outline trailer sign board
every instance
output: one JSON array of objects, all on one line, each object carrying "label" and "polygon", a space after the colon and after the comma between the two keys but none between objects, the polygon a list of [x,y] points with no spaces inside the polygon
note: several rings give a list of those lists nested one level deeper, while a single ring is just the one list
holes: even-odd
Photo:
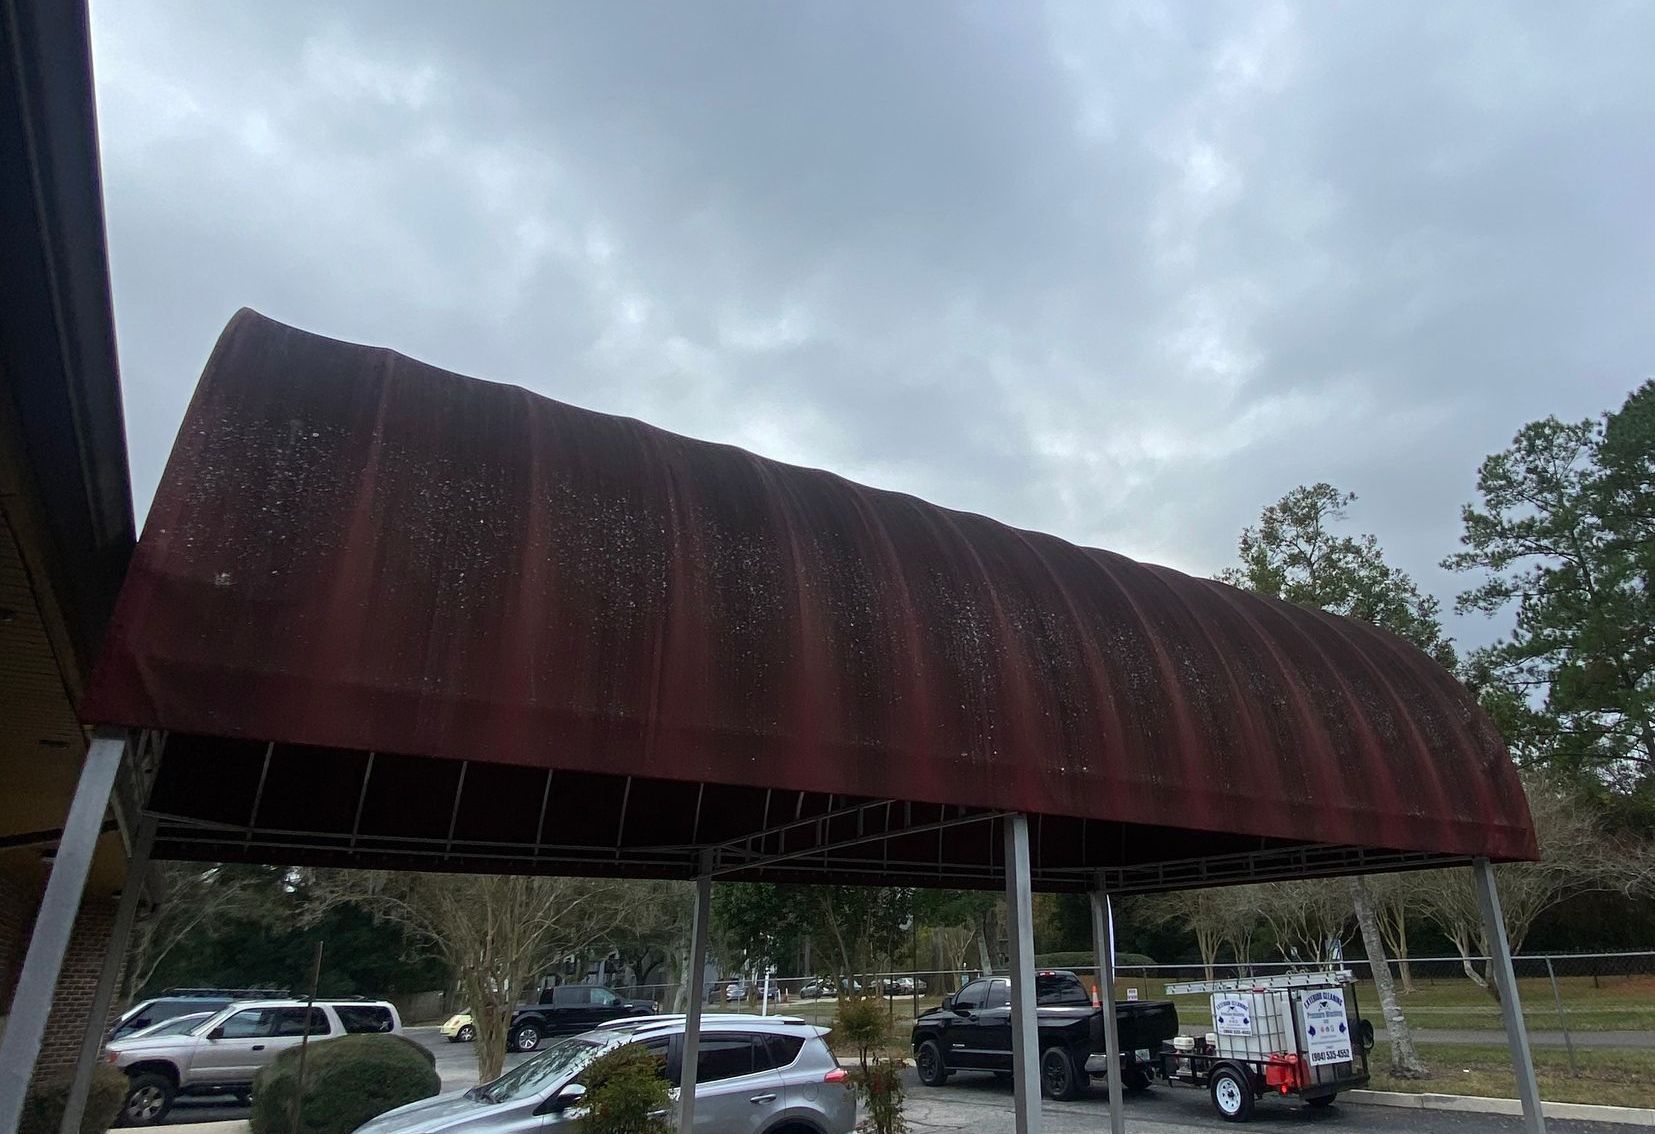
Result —
[{"label": "trailer sign board", "polygon": [[1305,994],[1301,1002],[1306,1039],[1307,1055],[1310,1066],[1316,1066],[1351,1062],[1353,1058],[1350,1031],[1343,990],[1334,988],[1314,990]]},{"label": "trailer sign board", "polygon": [[1217,996],[1212,1000],[1212,1011],[1217,1034],[1233,1036],[1252,1036],[1254,1032],[1252,1017],[1252,1005],[1246,1000],[1233,997]]}]

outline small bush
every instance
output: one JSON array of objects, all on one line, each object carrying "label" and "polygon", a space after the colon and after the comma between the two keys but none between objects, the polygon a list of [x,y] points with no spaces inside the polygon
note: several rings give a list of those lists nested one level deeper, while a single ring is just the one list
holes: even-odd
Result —
[{"label": "small bush", "polygon": [[887,1058],[882,1055],[874,1058],[870,1065],[858,1072],[856,1084],[864,1109],[864,1116],[858,1128],[866,1134],[906,1134],[907,1129],[904,1112],[905,1092],[901,1077],[901,1071],[905,1063]]},{"label": "small bush", "polygon": [[638,1045],[627,1044],[606,1053],[591,1064],[580,1078],[588,1091],[583,1102],[587,1112],[583,1127],[585,1134],[670,1134],[672,1127],[662,1113],[670,1106],[670,1085],[664,1076],[661,1059]]},{"label": "small bush", "polygon": [[837,1016],[832,1028],[832,1037],[837,1045],[844,1045],[854,1050],[861,1065],[866,1066],[872,1053],[882,1049],[889,1040],[891,1029],[889,1010],[884,1000],[874,997],[840,1000]]},{"label": "small bush", "polygon": [[875,997],[841,1000],[832,1033],[835,1040],[856,1049],[859,1067],[851,1078],[866,1112],[858,1129],[871,1134],[905,1134],[907,1129],[903,1111],[905,1094],[900,1073],[906,1062],[888,1057],[887,1048],[891,1033],[891,1022],[885,1002]]},{"label": "small bush", "polygon": [[[394,1034],[358,1034],[312,1043],[306,1057],[302,1134],[349,1134],[367,1121],[394,1108],[438,1094],[442,1083],[434,1068],[434,1053],[405,1037]],[[251,1125],[254,1134],[296,1134],[292,1125],[293,1106],[298,1088],[299,1048],[290,1048],[254,1077]]]},{"label": "small bush", "polygon": [[[17,1130],[19,1134],[59,1134],[72,1074],[65,1072],[42,1077],[29,1087]],[[103,1134],[111,1128],[128,1091],[129,1081],[125,1074],[107,1063],[100,1062],[95,1065],[90,1089],[80,1128],[81,1134]]]}]

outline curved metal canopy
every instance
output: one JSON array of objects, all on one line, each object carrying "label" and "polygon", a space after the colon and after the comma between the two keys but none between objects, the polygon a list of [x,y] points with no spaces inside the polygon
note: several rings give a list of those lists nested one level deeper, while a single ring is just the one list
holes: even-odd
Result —
[{"label": "curved metal canopy", "polygon": [[200,381],[139,544],[83,718],[170,734],[152,808],[169,816],[162,851],[183,855],[408,865],[693,874],[699,848],[714,846],[727,876],[966,882],[994,877],[996,841],[980,821],[1014,809],[1034,816],[1036,885],[1081,887],[1100,869],[1125,889],[1466,860],[1532,858],[1536,847],[1522,790],[1496,730],[1463,687],[1419,650],[1374,628],[846,480],[439,370],[388,351],[319,338],[243,310],[229,324]]}]

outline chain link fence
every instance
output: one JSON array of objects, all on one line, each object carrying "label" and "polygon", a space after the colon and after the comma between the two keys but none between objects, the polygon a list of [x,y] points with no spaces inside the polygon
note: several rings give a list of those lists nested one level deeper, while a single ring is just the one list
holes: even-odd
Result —
[{"label": "chain link fence", "polygon": [[[1513,958],[1525,1021],[1538,1045],[1568,1047],[1571,1061],[1581,1033],[1618,1032],[1617,1046],[1655,1046],[1655,951],[1644,952],[1532,954]],[[1503,1010],[1488,989],[1486,957],[1432,956],[1391,962],[1391,971],[1409,1021],[1426,1042],[1503,1043]],[[832,977],[772,974],[769,978],[726,978],[706,983],[704,1006],[719,1011],[784,1013],[831,1025],[841,989]],[[1165,984],[1200,980],[1257,977],[1336,966],[1350,968],[1360,981],[1372,981],[1367,960],[1347,957],[1318,964],[1275,960],[1245,963],[1121,965],[1117,970],[1117,998],[1162,999]],[[904,970],[867,974],[845,983],[845,992],[885,998],[892,1016],[918,1017],[983,972],[970,967],[950,970]],[[611,985],[622,996],[659,1003],[663,1012],[683,1010],[677,984]],[[1072,964],[1075,953],[1036,958],[1041,967],[1073,970],[1096,995],[1098,970],[1091,964]],[[1190,1028],[1205,1028],[1205,997],[1179,997],[1180,1016]],[[1360,994],[1364,1010],[1379,1018],[1378,998],[1371,987]]]}]

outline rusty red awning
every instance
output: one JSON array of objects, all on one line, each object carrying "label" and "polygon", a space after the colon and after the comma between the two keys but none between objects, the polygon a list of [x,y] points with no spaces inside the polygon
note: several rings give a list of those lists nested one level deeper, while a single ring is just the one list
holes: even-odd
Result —
[{"label": "rusty red awning", "polygon": [[388,351],[319,338],[243,310],[227,327],[194,394],[132,565],[82,717],[168,734],[152,809],[167,818],[161,849],[177,855],[468,867],[505,860],[533,868],[691,874],[696,847],[724,846],[733,876],[874,875],[960,883],[996,840],[969,834],[966,819],[1015,809],[1036,816],[1036,884],[1077,886],[1098,869],[1139,888],[1231,877],[1193,863],[1288,863],[1299,874],[1536,853],[1523,791],[1495,728],[1457,681],[1413,646],[1374,628],[846,480],[439,370]]}]

